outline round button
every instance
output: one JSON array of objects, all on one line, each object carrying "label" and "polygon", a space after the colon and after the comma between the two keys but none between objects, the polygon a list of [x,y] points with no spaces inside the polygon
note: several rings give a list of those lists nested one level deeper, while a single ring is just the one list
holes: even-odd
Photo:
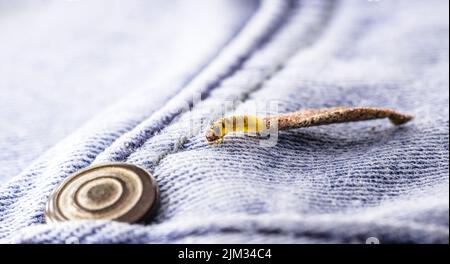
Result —
[{"label": "round button", "polygon": [[145,170],[134,165],[122,163],[108,163],[83,169],[68,178],[60,184],[50,196],[48,200],[45,212],[46,222],[56,222],[72,220],[113,220],[131,223],[143,221],[147,220],[155,211],[157,205],[158,193],[158,189],[155,181],[151,175]]}]

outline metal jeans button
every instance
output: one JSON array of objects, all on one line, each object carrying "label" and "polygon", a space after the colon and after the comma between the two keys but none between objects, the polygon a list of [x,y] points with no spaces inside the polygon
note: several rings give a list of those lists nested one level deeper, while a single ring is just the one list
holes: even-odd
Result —
[{"label": "metal jeans button", "polygon": [[49,197],[46,207],[45,214],[46,223],[74,220],[113,220],[130,223],[145,221],[154,213],[157,206],[158,194],[158,190],[157,185],[150,173],[134,165],[123,163],[108,163],[87,168],[79,171],[69,177],[59,185]]}]

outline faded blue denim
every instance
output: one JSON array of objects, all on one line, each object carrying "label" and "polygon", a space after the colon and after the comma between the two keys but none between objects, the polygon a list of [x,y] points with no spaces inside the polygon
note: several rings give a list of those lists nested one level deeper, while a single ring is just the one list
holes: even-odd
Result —
[{"label": "faded blue denim", "polygon": [[[364,243],[373,236],[382,243],[449,243],[449,46],[448,1],[290,1],[268,0],[262,2],[240,31],[231,38],[207,64],[187,79],[179,79],[156,86],[148,85],[126,95],[57,144],[0,190],[0,238],[7,243],[256,243]],[[48,225],[44,223],[43,214],[48,195],[64,179],[81,168],[110,161],[128,162],[144,167],[156,177],[161,193],[161,206],[154,221],[147,225],[100,221],[82,221]],[[252,104],[262,105],[274,101],[279,102],[277,112],[281,113],[300,109],[339,106],[365,106],[388,107],[417,117],[405,126],[395,127],[385,120],[341,124],[280,132],[277,144],[272,147],[260,146],[256,138],[237,136],[227,137],[222,145],[213,147],[205,141],[203,129],[192,134],[192,122],[206,123],[214,119],[226,101],[235,103],[226,107],[227,113],[245,113]],[[195,104],[195,94],[202,97],[202,105]]]}]

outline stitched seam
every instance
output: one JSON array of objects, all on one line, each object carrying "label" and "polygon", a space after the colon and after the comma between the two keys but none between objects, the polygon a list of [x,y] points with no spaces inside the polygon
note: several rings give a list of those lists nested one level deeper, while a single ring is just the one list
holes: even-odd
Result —
[{"label": "stitched seam", "polygon": [[[232,61],[232,63],[227,66],[221,68],[228,68],[225,72],[220,73],[214,81],[210,81],[205,85],[209,87],[203,91],[200,91],[205,98],[208,98],[213,90],[218,87],[221,82],[234,74],[242,65],[246,61],[278,31],[287,18],[286,13],[290,11],[292,6],[296,1],[292,0],[281,2],[269,0],[265,0],[264,3],[277,3],[282,12],[278,14],[271,14],[271,18],[264,18],[267,20],[274,20],[274,15],[278,20],[273,21],[267,25],[265,30],[257,36],[253,37],[255,43],[252,43],[248,51],[243,54],[238,54],[238,58]],[[163,129],[169,125],[179,116],[184,113],[183,109],[176,109],[169,117],[165,117],[161,120],[163,127],[159,125],[158,130],[154,129],[142,132],[146,134],[141,139],[137,139],[136,142],[130,142],[130,146],[127,146],[127,152],[115,161],[126,161],[129,156],[137,149],[141,146],[158,131]],[[131,132],[148,119],[155,115],[155,112],[149,117],[140,122],[130,130]],[[235,39],[242,35],[246,28],[244,27]],[[188,102],[190,108],[193,107],[193,103],[191,99]],[[107,147],[111,147],[120,138],[118,138]],[[260,9],[257,13],[262,13],[268,11]],[[231,44],[224,48],[225,49],[233,45]],[[210,64],[214,63],[214,59]],[[166,103],[166,105],[170,103],[170,101]],[[252,19],[247,24],[251,23]],[[266,6],[265,9],[269,9]]]},{"label": "stitched seam", "polygon": [[[252,94],[262,89],[267,81],[271,79],[276,76],[293,57],[298,53],[302,51],[302,49],[298,50],[295,50],[288,60],[282,63],[272,72],[264,78],[257,83],[254,88],[242,94],[241,95],[242,100],[235,103],[233,106],[226,109],[227,111],[231,110],[235,110],[237,106],[245,103]],[[155,168],[161,164],[162,160],[173,154],[179,153],[185,143],[187,143],[191,139],[196,137],[194,136],[190,138],[183,136],[176,141],[174,148],[168,151],[163,152],[157,157],[156,161],[153,166]],[[325,26],[329,22],[331,15],[335,8],[335,3],[333,0],[333,3],[328,11],[328,17],[322,25]],[[312,41],[309,46],[313,45],[315,41]],[[148,137],[142,145],[150,139]],[[129,154],[125,160],[128,161]],[[318,36],[321,36],[320,32]],[[199,134],[195,135],[198,136]]]}]

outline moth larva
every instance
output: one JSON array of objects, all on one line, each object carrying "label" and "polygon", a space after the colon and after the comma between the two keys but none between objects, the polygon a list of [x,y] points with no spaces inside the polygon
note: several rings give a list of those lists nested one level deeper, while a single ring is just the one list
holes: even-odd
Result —
[{"label": "moth larva", "polygon": [[234,116],[223,118],[213,123],[209,130],[207,131],[206,136],[207,141],[211,143],[221,143],[225,135],[232,132],[257,133],[261,133],[270,128],[271,123],[276,122],[279,130],[284,130],[305,127],[316,126],[337,123],[360,121],[384,118],[389,118],[394,125],[401,125],[413,119],[413,116],[402,114],[390,109],[365,107],[333,107],[335,108],[314,109],[310,109],[262,118],[250,115]]}]

